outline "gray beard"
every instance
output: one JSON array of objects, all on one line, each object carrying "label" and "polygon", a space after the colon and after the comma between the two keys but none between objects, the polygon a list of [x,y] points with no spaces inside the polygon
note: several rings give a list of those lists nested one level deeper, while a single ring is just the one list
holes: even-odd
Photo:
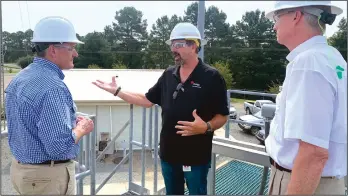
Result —
[{"label": "gray beard", "polygon": [[180,58],[178,61],[175,61],[175,65],[178,66],[182,66],[184,64],[184,60]]}]

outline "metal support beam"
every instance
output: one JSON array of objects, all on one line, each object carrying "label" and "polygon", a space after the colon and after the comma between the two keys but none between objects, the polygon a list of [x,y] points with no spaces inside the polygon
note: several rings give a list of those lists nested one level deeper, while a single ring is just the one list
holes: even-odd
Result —
[{"label": "metal support beam", "polygon": [[[205,19],[205,1],[198,1],[198,14],[197,23],[197,27],[201,35],[202,39],[204,39],[204,35]],[[201,46],[201,49],[198,55],[202,60],[203,62],[204,60],[204,46]]]}]

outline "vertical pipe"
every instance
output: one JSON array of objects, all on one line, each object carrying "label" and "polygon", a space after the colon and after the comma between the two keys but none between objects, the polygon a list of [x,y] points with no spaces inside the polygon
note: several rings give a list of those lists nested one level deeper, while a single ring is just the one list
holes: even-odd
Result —
[{"label": "vertical pipe", "polygon": [[[230,120],[229,122],[230,117],[229,116],[225,126],[225,138],[229,139],[230,131]],[[231,103],[230,98],[230,92],[231,91],[227,90],[227,94],[226,97],[227,95],[228,108],[230,111],[230,101]]]},{"label": "vertical pipe", "polygon": [[129,184],[128,188],[130,192],[131,183],[133,182],[132,176],[133,166],[133,150],[132,146],[133,138],[133,106],[134,108],[133,104],[130,104],[130,122],[129,139]]},{"label": "vertical pipe", "polygon": [[[2,96],[4,93],[4,89],[0,87],[0,133],[3,130],[6,130],[5,125],[5,120],[4,118],[4,123],[2,127],[2,123],[1,114],[4,109],[3,106],[3,101]],[[2,1],[0,1],[0,54],[3,55],[3,50],[2,33]],[[1,59],[0,64],[0,86],[2,86],[4,81],[4,71],[2,61]],[[0,137],[0,149],[2,153],[2,141],[3,141]],[[0,157],[0,165],[2,165],[2,160]],[[0,178],[0,184],[2,184],[2,178]],[[5,114],[5,111],[4,112]],[[3,129],[2,128],[3,127]]]},{"label": "vertical pipe", "polygon": [[148,145],[151,151],[152,149],[152,137],[153,127],[152,129],[153,123],[153,119],[152,121],[153,117],[152,119],[153,115],[153,107],[151,107],[149,113],[149,138]]},{"label": "vertical pipe", "polygon": [[142,128],[142,149],[141,153],[142,165],[142,172],[141,184],[142,188],[140,193],[141,195],[144,194],[143,191],[145,187],[145,171],[146,159],[145,155],[146,141],[146,109],[147,108],[143,107],[143,111]]},{"label": "vertical pipe", "polygon": [[[268,174],[269,168],[265,166],[263,170],[263,173],[262,177],[259,191],[259,195],[263,195],[264,193],[265,188],[266,184],[266,182]],[[271,120],[267,118],[265,120],[265,140],[268,137],[270,128],[270,122]]]},{"label": "vertical pipe", "polygon": [[94,129],[92,133],[91,134],[91,152],[90,163],[91,161],[90,168],[91,174],[90,191],[90,195],[96,195],[95,189],[96,183],[95,179],[96,173],[96,151],[95,146],[96,148],[96,143],[97,127],[97,118],[96,120],[97,115],[95,116],[92,117],[92,118],[94,125]]},{"label": "vertical pipe", "polygon": [[[78,158],[79,158],[79,164],[81,167],[84,163],[83,162],[83,148],[85,137],[82,137],[80,141],[80,150]],[[83,178],[82,178],[78,180],[78,194],[83,195]],[[82,171],[79,168],[80,172]]]},{"label": "vertical pipe", "polygon": [[[198,1],[198,14],[197,23],[197,27],[201,35],[201,38],[204,39],[204,35],[205,19],[205,1]],[[204,46],[201,46],[201,49],[198,55],[202,60],[203,62],[204,60]]]},{"label": "vertical pipe", "polygon": [[86,142],[85,157],[85,161],[86,169],[89,170],[90,168],[90,147],[91,137],[91,133],[87,135],[86,136]]},{"label": "vertical pipe", "polygon": [[155,110],[154,129],[154,194],[157,194],[157,180],[158,158],[158,105],[155,105]]},{"label": "vertical pipe", "polygon": [[214,153],[212,153],[211,164],[211,166],[208,177],[208,195],[215,195],[215,185],[216,181],[215,183],[216,169],[216,154]]}]

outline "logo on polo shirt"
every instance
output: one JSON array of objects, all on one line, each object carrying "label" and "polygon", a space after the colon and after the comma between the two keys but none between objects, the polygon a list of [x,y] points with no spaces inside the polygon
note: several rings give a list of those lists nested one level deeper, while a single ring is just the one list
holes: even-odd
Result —
[{"label": "logo on polo shirt", "polygon": [[342,79],[343,75],[343,73],[342,73],[344,70],[344,68],[338,65],[336,67],[336,72],[339,79]]},{"label": "logo on polo shirt", "polygon": [[196,83],[193,81],[191,81],[192,87],[197,88],[201,88],[200,84]]}]

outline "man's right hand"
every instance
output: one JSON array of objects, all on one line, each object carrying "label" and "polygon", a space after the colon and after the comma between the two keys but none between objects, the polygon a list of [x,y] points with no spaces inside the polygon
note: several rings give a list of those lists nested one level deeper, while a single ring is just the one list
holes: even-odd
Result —
[{"label": "man's right hand", "polygon": [[107,83],[103,81],[99,80],[97,80],[94,82],[91,83],[102,89],[112,94],[115,94],[116,91],[118,86],[117,87],[116,81],[116,77],[114,76],[113,75],[111,83]]},{"label": "man's right hand", "polygon": [[76,138],[76,143],[85,135],[91,133],[94,128],[94,124],[92,120],[88,118],[83,118],[77,123],[76,127],[73,131],[75,132]]}]

